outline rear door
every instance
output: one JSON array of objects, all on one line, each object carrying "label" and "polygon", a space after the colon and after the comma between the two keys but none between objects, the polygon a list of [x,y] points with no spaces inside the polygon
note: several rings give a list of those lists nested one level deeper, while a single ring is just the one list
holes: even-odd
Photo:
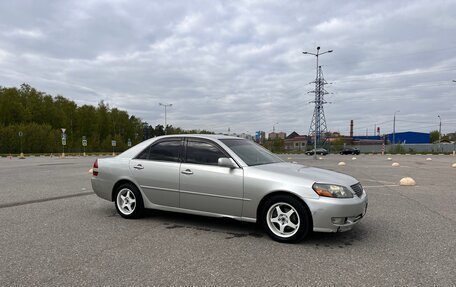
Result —
[{"label": "rear door", "polygon": [[230,156],[223,149],[211,141],[200,139],[188,139],[186,149],[186,156],[180,168],[180,207],[187,209],[215,213],[234,216],[241,216],[242,212],[243,194],[243,168],[231,168],[218,166],[218,158]]},{"label": "rear door", "polygon": [[138,183],[149,201],[155,204],[166,206],[179,207],[179,175],[183,145],[183,138],[175,138],[173,139],[165,139],[158,142],[154,143],[146,149],[134,159],[130,160],[130,169],[135,179]]}]

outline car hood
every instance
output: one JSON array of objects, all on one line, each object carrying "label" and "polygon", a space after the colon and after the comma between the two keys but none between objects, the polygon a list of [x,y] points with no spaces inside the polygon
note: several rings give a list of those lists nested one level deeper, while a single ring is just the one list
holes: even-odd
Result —
[{"label": "car hood", "polygon": [[274,174],[275,177],[293,177],[299,180],[305,180],[310,182],[314,182],[334,184],[346,186],[348,187],[355,184],[359,182],[359,181],[352,177],[348,175],[333,171],[319,168],[311,167],[303,165],[283,162],[284,163],[277,163],[254,166],[257,171],[262,171],[268,173]]}]

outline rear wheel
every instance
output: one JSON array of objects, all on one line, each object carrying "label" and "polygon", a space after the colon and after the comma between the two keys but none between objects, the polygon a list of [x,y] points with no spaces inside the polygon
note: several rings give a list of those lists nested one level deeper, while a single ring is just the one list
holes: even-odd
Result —
[{"label": "rear wheel", "polygon": [[136,186],[130,183],[126,183],[119,186],[116,193],[115,205],[118,212],[123,218],[132,219],[141,217],[144,209],[143,205],[143,201],[140,193]]},{"label": "rear wheel", "polygon": [[311,221],[304,205],[301,201],[291,196],[283,195],[279,195],[272,197],[266,201],[262,208],[262,215],[261,219],[263,227],[271,238],[277,241],[287,243],[297,242],[305,238],[311,230]]}]

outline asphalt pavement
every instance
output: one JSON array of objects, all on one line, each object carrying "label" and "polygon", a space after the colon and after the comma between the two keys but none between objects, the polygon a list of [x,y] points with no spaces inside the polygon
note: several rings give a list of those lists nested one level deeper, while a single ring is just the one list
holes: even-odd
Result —
[{"label": "asphalt pavement", "polygon": [[[451,156],[424,156],[412,155],[392,156],[366,155],[352,156],[330,155],[317,160],[305,155],[281,155],[285,160],[334,170],[349,174],[360,180],[369,196],[369,208],[366,216],[353,230],[343,233],[315,233],[299,244],[282,244],[272,241],[256,224],[149,210],[144,218],[137,220],[126,220],[117,215],[114,204],[98,198],[91,189],[89,171],[95,157],[63,158],[34,157],[23,160],[0,158],[0,286],[113,286],[139,285],[158,286],[170,285],[265,286],[456,286],[456,168],[451,167],[456,158]],[[399,186],[399,180],[406,175],[415,178],[416,186]],[[392,162],[399,162],[401,167],[391,167]],[[344,161],[346,166],[338,166],[339,161]]]}]

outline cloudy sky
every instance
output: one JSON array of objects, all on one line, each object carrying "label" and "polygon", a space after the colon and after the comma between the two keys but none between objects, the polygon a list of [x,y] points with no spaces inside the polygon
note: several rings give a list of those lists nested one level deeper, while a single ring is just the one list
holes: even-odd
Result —
[{"label": "cloudy sky", "polygon": [[392,131],[393,114],[397,111],[396,130],[428,131],[438,129],[440,114],[444,133],[456,131],[456,82],[456,33],[456,1],[366,1],[279,1],[257,0],[235,1],[130,1],[126,0],[30,1],[0,1],[0,86],[9,87],[26,83],[52,95],[63,95],[79,104],[96,104],[101,100],[139,117],[153,125],[164,123],[164,111],[159,102],[174,104],[168,111],[168,123],[187,129],[207,129],[217,132],[250,132],[261,130],[270,132],[276,122],[276,130],[307,134],[313,113],[312,94],[316,60],[315,56],[303,55],[302,51],[315,52],[317,46],[321,46],[321,51],[335,50],[319,58],[328,84],[325,109],[328,129],[348,134],[350,119],[355,120],[355,134],[372,134],[375,126],[380,126],[383,134]]}]

